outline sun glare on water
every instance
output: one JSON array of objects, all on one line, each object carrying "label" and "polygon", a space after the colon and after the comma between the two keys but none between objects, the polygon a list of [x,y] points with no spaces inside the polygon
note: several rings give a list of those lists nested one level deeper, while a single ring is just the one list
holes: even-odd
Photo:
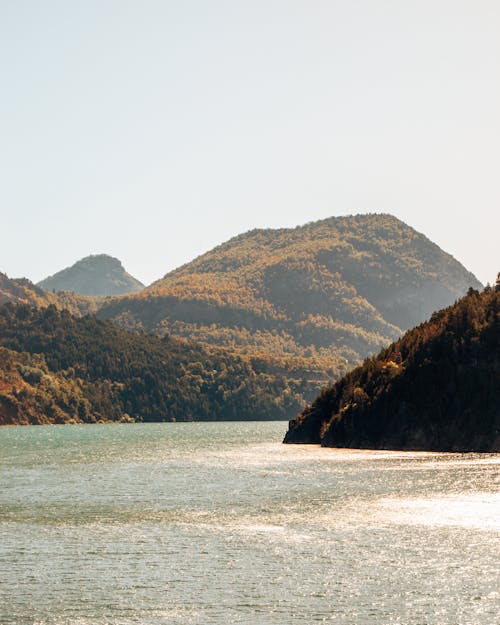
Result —
[{"label": "sun glare on water", "polygon": [[385,498],[378,502],[383,515],[393,522],[406,524],[434,526],[450,526],[479,529],[490,531],[500,531],[500,493],[477,493],[471,494],[467,493],[440,497],[397,499]]}]

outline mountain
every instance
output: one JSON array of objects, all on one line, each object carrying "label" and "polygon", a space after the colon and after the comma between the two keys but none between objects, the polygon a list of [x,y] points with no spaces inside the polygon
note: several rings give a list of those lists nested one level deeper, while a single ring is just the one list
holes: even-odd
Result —
[{"label": "mountain", "polygon": [[325,446],[382,449],[399,449],[441,451],[500,451],[500,273],[496,288],[488,287],[481,293],[470,288],[469,294],[452,306],[433,314],[430,320],[408,332],[400,339],[326,390],[290,424],[285,443],[320,443]]},{"label": "mountain", "polygon": [[[410,327],[422,321],[435,309],[449,304],[465,293],[468,287],[481,288],[480,282],[457,261],[424,236],[394,217],[383,214],[370,214],[327,219],[291,229],[255,230],[236,237],[167,275],[139,293],[104,303],[97,315],[111,320],[126,328],[180,336],[206,344],[221,346],[239,353],[277,358],[289,363],[296,358],[307,359],[308,366],[319,372],[326,361],[338,377],[349,367],[393,341]],[[331,378],[323,371],[323,383],[331,383]]]},{"label": "mountain", "polygon": [[0,272],[0,306],[5,303],[26,304],[37,307],[45,307],[52,305],[61,310],[65,309],[77,316],[96,312],[99,304],[95,298],[81,296],[68,291],[61,291],[57,293],[48,292],[37,286],[26,278],[18,279],[10,279],[4,274]]},{"label": "mountain", "polygon": [[71,291],[82,295],[95,296],[117,296],[137,292],[145,288],[142,283],[126,272],[121,262],[117,259],[104,254],[87,256],[70,267],[62,270],[38,283],[38,286],[48,291]]},{"label": "mountain", "polygon": [[53,305],[43,308],[7,303],[0,307],[0,423],[52,423],[130,420],[156,421],[287,419],[302,408],[307,382],[290,370],[283,371],[270,360],[236,356],[219,349],[207,349],[180,339],[132,333],[89,315],[78,319],[66,311],[58,311]]}]

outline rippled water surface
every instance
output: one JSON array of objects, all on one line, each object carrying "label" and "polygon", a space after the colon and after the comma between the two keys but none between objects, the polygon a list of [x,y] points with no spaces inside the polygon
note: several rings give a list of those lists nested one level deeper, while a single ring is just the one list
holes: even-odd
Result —
[{"label": "rippled water surface", "polygon": [[500,457],[493,455],[436,454],[331,450],[312,446],[285,446],[280,443],[286,426],[283,422],[18,427],[0,429],[0,625],[109,625],[212,624],[281,625],[332,623],[347,625],[491,625],[500,622],[499,525],[500,512],[499,483]]}]

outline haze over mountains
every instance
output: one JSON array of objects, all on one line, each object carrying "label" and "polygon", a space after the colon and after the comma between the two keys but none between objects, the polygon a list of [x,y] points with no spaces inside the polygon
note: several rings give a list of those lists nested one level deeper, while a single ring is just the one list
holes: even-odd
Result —
[{"label": "haze over mountains", "polygon": [[105,254],[87,256],[73,265],[39,282],[38,286],[50,291],[71,291],[82,295],[93,296],[115,296],[137,292],[145,287],[142,283],[125,271],[120,260]]}]

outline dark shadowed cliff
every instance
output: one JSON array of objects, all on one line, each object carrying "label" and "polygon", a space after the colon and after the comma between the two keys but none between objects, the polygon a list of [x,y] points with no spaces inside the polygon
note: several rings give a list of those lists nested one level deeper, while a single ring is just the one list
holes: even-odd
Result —
[{"label": "dark shadowed cliff", "polygon": [[348,374],[321,395],[291,423],[284,441],[290,443],[320,443],[325,446],[340,447],[450,451],[500,451],[500,281],[495,288],[488,287],[480,293],[471,289],[468,295],[452,306],[433,314],[430,320],[408,332],[398,341]]}]

